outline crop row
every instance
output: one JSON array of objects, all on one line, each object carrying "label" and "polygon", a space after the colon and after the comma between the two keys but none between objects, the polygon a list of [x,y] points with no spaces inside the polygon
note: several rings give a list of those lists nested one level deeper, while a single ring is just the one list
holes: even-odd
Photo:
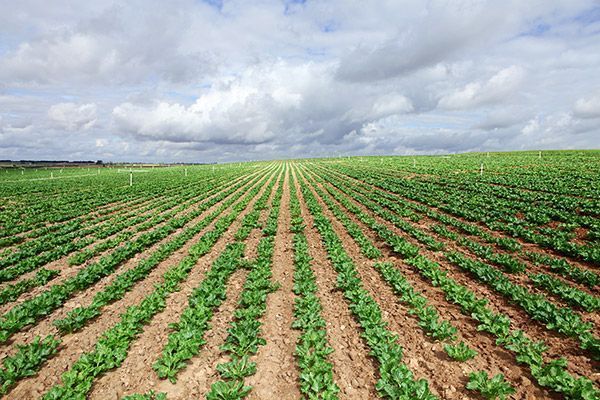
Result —
[{"label": "crop row", "polygon": [[352,312],[363,330],[361,334],[370,348],[373,356],[379,363],[379,379],[376,386],[378,393],[381,397],[394,399],[407,398],[422,400],[431,400],[437,398],[430,392],[428,382],[424,379],[415,380],[411,371],[402,361],[403,355],[402,347],[398,343],[398,337],[387,329],[378,305],[363,287],[362,283],[352,259],[345,251],[341,241],[333,229],[330,220],[324,216],[318,202],[304,182],[301,182],[302,194],[307,207],[313,217],[314,224],[320,234],[323,243],[334,268],[338,274],[338,286],[342,290]]},{"label": "crop row", "polygon": [[[510,318],[502,314],[495,313],[487,307],[487,299],[478,298],[471,290],[459,284],[447,275],[438,264],[421,255],[418,247],[410,243],[396,234],[384,225],[376,222],[374,218],[362,211],[356,206],[346,207],[371,229],[388,245],[397,253],[403,257],[406,264],[410,265],[421,275],[443,290],[448,300],[459,305],[463,313],[479,322],[479,329],[495,336],[498,344],[516,353],[517,362],[527,365],[539,384],[574,399],[592,399],[599,394],[588,377],[575,378],[566,371],[566,360],[558,359],[545,362],[542,353],[548,348],[541,342],[535,342],[530,339],[520,330],[511,329]],[[352,204],[328,184],[325,189],[342,204]]]},{"label": "crop row", "polygon": [[201,211],[196,210],[178,218],[172,218],[165,225],[143,234],[137,239],[124,245],[81,270],[73,277],[66,280],[62,283],[53,286],[39,295],[16,306],[2,316],[0,320],[0,342],[6,341],[11,335],[24,327],[33,323],[37,320],[60,306],[75,293],[91,286],[105,276],[109,275],[123,262],[168,236],[199,215]]},{"label": "crop row", "polygon": [[[219,219],[212,230],[206,233],[188,250],[188,254],[176,265],[164,273],[162,282],[154,286],[154,290],[145,297],[139,304],[129,307],[125,313],[121,315],[121,320],[103,334],[92,351],[82,355],[62,377],[62,384],[53,387],[45,394],[44,399],[63,399],[84,398],[91,388],[95,378],[111,369],[118,367],[125,359],[132,341],[142,332],[143,328],[156,314],[164,309],[166,300],[169,295],[180,290],[180,285],[187,277],[201,256],[207,254],[217,241],[227,230],[240,213],[257,194],[260,187],[258,186],[247,194],[241,202],[237,204],[234,210],[225,216]],[[211,275],[210,270],[205,279]]]}]

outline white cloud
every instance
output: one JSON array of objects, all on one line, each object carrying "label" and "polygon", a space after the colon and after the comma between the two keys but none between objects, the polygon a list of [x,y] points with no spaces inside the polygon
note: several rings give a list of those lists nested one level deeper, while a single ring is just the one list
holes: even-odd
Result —
[{"label": "white cloud", "polygon": [[50,107],[48,111],[48,118],[59,127],[69,131],[82,130],[87,130],[94,126],[97,120],[97,105],[92,103],[88,104],[60,103]]},{"label": "white cloud", "polygon": [[573,110],[574,114],[578,117],[583,118],[600,118],[600,94],[594,96],[583,98],[578,99],[575,104]]},{"label": "white cloud", "polygon": [[593,0],[544,0],[495,2],[490,0],[374,1],[312,1],[293,3],[271,0],[256,2],[225,0],[220,9],[201,1],[177,0],[168,3],[151,0],[75,2],[70,0],[0,3],[0,24],[3,38],[0,48],[0,158],[92,158],[121,160],[196,161],[336,154],[340,153],[431,152],[521,148],[532,145],[597,147],[598,94],[589,90],[600,86],[600,46]]},{"label": "white cloud", "polygon": [[461,89],[443,96],[438,103],[441,108],[448,109],[462,109],[471,108],[499,101],[512,94],[518,89],[524,78],[525,73],[522,67],[512,65],[499,71],[488,80],[483,82],[479,81],[470,83],[465,86]]},{"label": "white cloud", "polygon": [[158,139],[179,142],[262,143],[271,139],[283,129],[284,120],[294,118],[293,114],[298,110],[310,89],[313,66],[307,65],[296,67],[281,63],[270,66],[249,68],[240,77],[227,77],[222,79],[190,105],[160,101],[150,105],[123,103],[114,108],[112,114],[117,127],[125,131],[147,139]]}]

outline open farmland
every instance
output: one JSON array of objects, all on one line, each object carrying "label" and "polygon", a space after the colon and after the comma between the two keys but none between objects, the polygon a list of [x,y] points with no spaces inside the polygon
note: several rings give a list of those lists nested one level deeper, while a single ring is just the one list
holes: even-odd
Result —
[{"label": "open farmland", "polygon": [[0,394],[12,399],[153,399],[239,399],[437,399],[492,398],[529,399],[600,399],[600,151],[556,151],[417,157],[362,157],[139,169],[80,168],[0,171]]}]

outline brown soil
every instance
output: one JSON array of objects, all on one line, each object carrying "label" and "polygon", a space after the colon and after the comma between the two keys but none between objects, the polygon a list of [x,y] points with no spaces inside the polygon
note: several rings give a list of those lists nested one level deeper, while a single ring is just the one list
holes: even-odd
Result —
[{"label": "brown soil", "polygon": [[[61,373],[69,369],[73,362],[77,360],[82,353],[90,351],[102,333],[117,322],[122,311],[128,307],[138,303],[152,290],[153,286],[169,268],[183,259],[189,248],[202,235],[214,226],[215,220],[213,222],[168,259],[156,267],[143,281],[139,282],[120,300],[105,307],[98,318],[90,322],[80,331],[74,334],[65,336],[61,345],[59,353],[48,361],[47,368],[42,369],[37,377],[22,380],[10,394],[19,393],[23,396],[33,390],[37,393],[41,393],[53,385],[59,383]],[[54,312],[47,318],[41,321],[33,328],[26,332],[15,335],[15,342],[30,342],[36,335],[59,334],[52,324],[54,320],[64,317],[68,310],[90,303],[94,295],[107,285],[101,281],[92,288],[67,302],[64,307]],[[218,255],[230,240],[234,231],[241,222],[241,218],[247,212],[247,208],[215,245],[210,253],[201,258],[198,264],[205,267],[195,269],[191,272],[187,282],[182,285],[182,290],[189,294],[201,277],[197,274],[202,273]],[[172,295],[168,300],[175,302],[179,299],[179,305],[183,308],[187,306],[186,295],[181,298],[181,291]],[[162,314],[173,315],[173,309],[168,307]],[[202,215],[213,212],[219,205],[215,205]],[[165,325],[160,325],[159,331],[165,331]],[[144,257],[144,253],[138,255],[138,260]],[[153,338],[149,342],[156,343]],[[11,353],[15,348],[10,348]]]},{"label": "brown soil", "polygon": [[[172,294],[168,297],[165,310],[154,317],[141,334],[134,342],[129,351],[128,356],[120,367],[104,375],[97,380],[88,398],[104,399],[109,397],[116,391],[119,396],[134,393],[144,392],[151,389],[164,390],[169,389],[170,384],[158,379],[152,365],[158,359],[164,346],[167,342],[170,331],[167,325],[178,321],[182,313],[188,306],[188,297],[201,282],[207,271],[229,242],[233,241],[233,236],[241,224],[243,217],[247,214],[264,191],[265,185],[262,190],[257,194],[226,232],[217,242],[209,254],[202,257],[190,274],[180,291]],[[234,296],[227,296],[228,302],[220,307],[217,314],[221,315],[218,320],[211,321],[211,329],[206,333],[207,337],[213,335],[220,337],[219,330],[226,332],[230,318],[230,312],[223,314],[223,310],[233,310],[236,303],[231,301],[237,292],[233,290]],[[186,390],[203,390],[201,383],[208,379],[198,377],[199,373],[194,367],[205,367],[194,362],[179,374],[186,372],[192,386]],[[173,392],[169,392],[169,398],[181,398],[187,398],[182,390],[183,384],[177,384]],[[246,272],[239,272],[236,279],[233,283],[241,288]],[[202,355],[205,349],[218,350],[218,346],[207,347],[203,346],[200,353]],[[247,246],[253,245],[248,241]]]},{"label": "brown soil", "polygon": [[[484,224],[480,222],[473,222],[459,216],[456,216],[448,212],[437,207],[431,207],[426,204],[409,198],[393,192],[391,192],[379,187],[346,175],[343,175],[334,170],[328,169],[328,172],[332,173],[345,180],[351,181],[355,183],[359,183],[372,190],[380,191],[395,196],[404,201],[428,207],[432,210],[444,215],[468,224],[477,226],[485,232],[499,238],[511,237],[504,232],[492,230]],[[575,258],[561,254],[552,249],[545,248],[533,243],[528,242],[521,238],[515,237],[514,239],[522,245],[524,251],[534,251],[543,253],[558,257],[566,258],[569,263],[580,268],[598,271],[598,266],[588,262],[575,259]]]},{"label": "brown soil", "polygon": [[[514,353],[496,345],[494,336],[477,330],[478,323],[445,298],[445,293],[407,264],[370,229],[336,200],[332,199],[382,252],[380,259],[370,260],[363,256],[358,246],[314,189],[335,186],[313,182],[312,177],[327,169],[344,179],[363,185],[367,190],[390,194],[396,198],[416,204],[420,203],[343,175],[334,168],[288,163],[288,169],[270,178],[277,180],[285,172],[272,267],[273,282],[280,284],[278,290],[268,295],[266,312],[261,319],[261,335],[267,341],[250,360],[257,364],[257,372],[244,381],[253,388],[248,399],[297,399],[303,397],[300,391],[300,370],[294,354],[299,331],[292,329],[295,296],[293,290],[294,255],[290,227],[290,178],[294,176],[314,273],[326,328],[327,341],[335,351],[327,356],[333,367],[334,382],[340,387],[339,399],[367,399],[378,398],[375,386],[379,377],[379,364],[370,354],[370,350],[342,292],[337,285],[337,273],[331,263],[299,188],[299,180],[308,184],[356,267],[364,287],[377,303],[389,330],[398,335],[397,342],[403,347],[404,362],[417,378],[426,378],[432,391],[441,398],[449,400],[475,398],[474,393],[465,389],[469,373],[478,370],[493,374],[502,373],[517,391],[510,399],[558,399],[562,397],[539,386],[527,367],[517,364]],[[168,296],[165,309],[153,317],[132,344],[122,365],[95,379],[87,399],[114,399],[151,390],[166,393],[169,399],[204,398],[214,382],[220,379],[216,367],[230,358],[220,348],[226,338],[248,271],[240,268],[228,280],[226,299],[215,312],[204,338],[207,342],[179,373],[175,384],[158,378],[152,366],[159,357],[171,331],[168,325],[179,320],[188,303],[189,295],[202,281],[214,261],[233,238],[243,219],[266,189],[265,185],[207,255],[200,258],[179,290]],[[19,381],[5,397],[12,399],[37,399],[61,380],[61,374],[69,369],[83,354],[92,350],[103,333],[116,324],[127,307],[138,304],[150,293],[168,269],[180,262],[199,237],[214,227],[213,222],[153,270],[119,300],[103,308],[100,316],[89,322],[81,331],[61,336],[60,351],[44,363],[37,375]],[[353,204],[382,224],[420,248],[421,254],[436,262],[456,281],[472,290],[478,297],[487,299],[490,310],[508,315],[513,329],[521,329],[532,339],[544,341],[549,348],[545,356],[548,360],[564,356],[568,362],[567,370],[575,376],[586,376],[600,386],[600,365],[591,361],[576,340],[562,336],[533,321],[522,309],[449,262],[443,252],[431,251],[351,198]],[[442,319],[450,321],[458,330],[457,338],[479,352],[475,358],[466,362],[451,361],[442,348],[444,343],[434,341],[419,327],[417,318],[393,291],[374,267],[374,262],[391,262],[439,314]],[[44,319],[14,335],[9,343],[0,345],[0,360],[15,353],[15,344],[30,343],[36,335],[58,334],[52,323],[76,307],[88,305],[96,294],[113,282],[117,274],[132,268],[171,238],[167,238],[119,266],[115,273],[76,295]],[[116,217],[168,199],[180,189],[172,187],[159,195],[139,202],[135,199],[116,201],[99,206],[85,222],[90,226],[101,215],[111,215],[104,224]],[[2,313],[81,270],[84,266],[67,266],[68,255],[44,267],[61,270],[61,275],[50,283],[24,294],[16,301],[0,307]],[[439,222],[422,213],[420,221],[405,220],[445,244],[445,250],[458,251],[474,259],[478,259],[471,251],[435,233],[431,227]],[[250,261],[257,256],[256,246],[263,236],[261,227],[253,230],[246,240],[245,258]],[[564,306],[564,302],[533,286],[525,274],[511,274],[510,279],[536,293],[542,293],[557,305]],[[278,164],[271,163],[265,167],[228,181],[223,190],[245,178],[261,173],[274,171]],[[532,264],[523,253],[508,253],[528,265],[528,272],[550,272],[545,266]],[[397,179],[436,179],[408,169],[397,174]],[[524,250],[555,255],[550,250],[519,240]],[[497,254],[507,253],[500,246],[486,243],[481,238],[452,231],[492,247]],[[584,318],[600,327],[600,313],[581,313]],[[491,230],[481,224],[463,220],[497,237],[507,237],[504,233]],[[199,201],[195,198],[187,200],[191,205],[178,215],[183,215],[206,200]],[[185,226],[193,225],[220,205],[215,205]],[[272,207],[268,206],[261,213],[259,221],[263,226]],[[591,265],[566,258],[579,268],[595,269]],[[560,278],[589,293],[598,295],[596,291]],[[585,240],[585,230],[575,230],[576,240]],[[270,205],[277,188],[276,184],[268,197]],[[246,193],[252,185],[246,184],[238,193]],[[450,214],[434,208],[438,213],[455,218]],[[102,254],[87,262],[96,261]]]},{"label": "brown soil", "polygon": [[323,308],[322,315],[327,324],[326,326],[328,343],[335,351],[329,355],[329,359],[333,366],[334,380],[340,388],[340,398],[359,399],[376,398],[375,385],[377,381],[377,365],[370,355],[368,347],[360,335],[360,329],[359,325],[352,316],[342,292],[338,289],[336,284],[337,274],[328,259],[326,251],[321,242],[321,238],[314,225],[313,219],[307,208],[301,195],[296,176],[296,185],[303,218],[306,224],[305,235],[309,244],[309,254],[313,260],[312,264],[318,288],[318,295]]},{"label": "brown soil", "polygon": [[[428,299],[428,304],[436,308],[442,318],[451,322],[458,330],[458,340],[464,341],[479,353],[475,358],[463,363],[453,362],[443,350],[443,344],[434,341],[425,335],[418,325],[418,317],[409,313],[407,308],[400,303],[390,287],[372,267],[373,263],[362,255],[358,246],[346,232],[341,222],[337,221],[324,202],[319,198],[322,208],[332,221],[337,234],[343,240],[345,248],[356,263],[363,282],[373,297],[377,300],[390,329],[400,336],[399,342],[404,349],[405,362],[416,376],[428,379],[431,385],[432,390],[443,398],[454,399],[469,398],[472,394],[464,388],[470,372],[484,370],[490,374],[503,373],[506,377],[517,389],[516,398],[522,399],[551,398],[547,391],[536,387],[532,382],[533,378],[527,369],[514,364],[514,358],[511,353],[495,345],[493,337],[477,331],[477,322],[461,314],[459,307],[447,302],[441,289],[434,287],[394,254],[389,247],[382,243],[373,232],[348,211],[345,212],[379,248],[383,255],[378,261],[390,262],[397,266],[416,291],[420,293]],[[332,199],[340,208],[345,209],[336,200]]]},{"label": "brown soil", "polygon": [[248,399],[262,399],[272,397],[283,399],[296,399],[301,397],[298,388],[299,377],[294,358],[295,345],[298,335],[296,330],[291,329],[293,318],[294,297],[293,288],[293,259],[292,236],[290,232],[289,194],[289,174],[286,174],[280,208],[274,253],[272,270],[273,274],[272,280],[280,285],[279,289],[268,296],[267,301],[267,308],[263,319],[262,336],[267,339],[267,344],[259,348],[258,354],[253,361],[257,363],[257,373],[247,378],[246,383],[254,387]]},{"label": "brown soil", "polygon": [[[502,312],[511,318],[513,328],[521,329],[531,337],[537,340],[544,340],[549,347],[546,357],[553,358],[565,357],[569,362],[568,368],[571,372],[588,377],[600,383],[600,374],[591,371],[597,370],[597,366],[579,347],[575,340],[548,330],[541,324],[531,320],[525,312],[517,306],[511,303],[504,297],[488,288],[452,264],[448,262],[441,252],[435,252],[428,250],[413,239],[388,222],[375,215],[357,202],[351,199],[354,204],[399,235],[415,245],[419,246],[421,254],[439,263],[442,268],[448,272],[449,276],[461,284],[468,287],[481,298],[489,299],[489,307],[495,312]],[[459,251],[455,245],[448,244],[449,249]],[[379,246],[385,246],[382,242]],[[365,231],[369,230],[365,226]]]},{"label": "brown soil", "polygon": [[[519,238],[513,238],[503,232],[491,230],[485,225],[481,223],[476,223],[451,214],[436,207],[429,207],[438,213],[462,222],[468,225],[476,226],[481,229],[486,233],[498,238],[511,238],[516,240],[522,247],[524,252],[534,252],[551,255],[561,258],[566,258],[569,263],[581,269],[598,272],[598,268],[587,262],[578,260],[558,254],[550,249],[544,248],[536,244],[527,242]],[[413,204],[426,205],[398,194],[348,176],[341,175],[335,171],[329,170],[343,179],[351,181],[362,185],[369,190],[376,191],[390,195],[402,200]],[[496,251],[504,252],[499,245],[485,243],[494,246]],[[519,258],[524,262],[533,265],[524,256]],[[481,240],[474,236],[470,236],[462,233],[460,234],[464,236],[468,236],[472,239],[477,240]],[[543,266],[546,273],[551,272]],[[414,211],[424,217],[424,215],[415,210]],[[518,255],[511,253],[514,256],[519,257]],[[571,284],[575,284],[573,281]]]}]

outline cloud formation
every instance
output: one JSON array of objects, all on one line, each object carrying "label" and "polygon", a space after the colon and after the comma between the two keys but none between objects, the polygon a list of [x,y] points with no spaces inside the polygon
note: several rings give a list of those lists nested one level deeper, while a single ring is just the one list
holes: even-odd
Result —
[{"label": "cloud formation", "polygon": [[513,94],[519,89],[525,74],[522,68],[514,65],[501,70],[484,82],[474,82],[470,83],[458,90],[443,96],[440,100],[438,104],[442,109],[467,109],[495,102],[502,102],[508,96]]},{"label": "cloud formation", "polygon": [[600,111],[600,24],[598,3],[592,0],[544,0],[499,2],[488,0],[378,2],[374,1],[314,1],[298,2],[225,0],[221,2],[178,0],[171,2],[147,1],[117,2],[101,0],[90,3],[61,0],[52,3],[35,1],[0,5],[0,158],[34,158],[172,161],[211,161],[348,154],[402,154],[538,148],[598,147]]},{"label": "cloud formation", "polygon": [[79,105],[74,103],[60,103],[51,106],[48,111],[48,118],[59,127],[69,131],[82,130],[90,129],[96,123],[97,117],[97,108],[95,104],[83,104]]},{"label": "cloud formation", "polygon": [[584,118],[600,118],[600,94],[594,96],[583,98],[577,100],[574,106],[574,113],[577,117]]}]

